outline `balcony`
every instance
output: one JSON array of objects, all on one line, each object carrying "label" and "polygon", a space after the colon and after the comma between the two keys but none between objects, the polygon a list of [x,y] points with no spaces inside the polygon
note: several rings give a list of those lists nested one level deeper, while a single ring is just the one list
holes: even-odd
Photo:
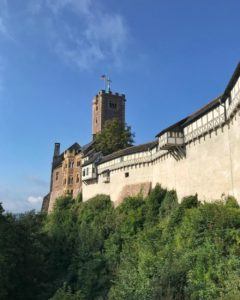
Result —
[{"label": "balcony", "polygon": [[82,170],[82,181],[92,180],[97,178],[97,170],[95,164],[90,164],[88,165],[83,167]]},{"label": "balcony", "polygon": [[159,137],[159,148],[162,150],[169,150],[174,148],[179,147],[184,145],[184,137],[182,132],[170,131],[165,133]]}]

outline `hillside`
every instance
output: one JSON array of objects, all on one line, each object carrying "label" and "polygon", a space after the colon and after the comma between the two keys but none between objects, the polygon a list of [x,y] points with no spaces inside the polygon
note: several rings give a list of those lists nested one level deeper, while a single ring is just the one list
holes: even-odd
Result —
[{"label": "hillside", "polygon": [[58,199],[53,214],[47,215],[31,212],[17,216],[5,214],[1,206],[0,213],[0,299],[25,299],[62,299],[134,299],[240,299],[240,209],[235,199],[231,198],[213,203],[200,203],[196,196],[185,197],[179,205],[175,191],[167,191],[157,186],[147,198],[140,197],[128,198],[118,207],[114,208],[108,196],[100,195],[86,202],[81,202],[81,197],[75,200],[68,197]]}]

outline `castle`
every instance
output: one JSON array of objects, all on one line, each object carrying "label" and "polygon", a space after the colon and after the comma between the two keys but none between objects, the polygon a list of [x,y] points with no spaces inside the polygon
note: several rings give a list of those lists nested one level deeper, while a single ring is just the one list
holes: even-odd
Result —
[{"label": "castle", "polygon": [[[222,95],[213,100],[199,110],[158,133],[153,141],[145,144],[130,147],[105,156],[95,152],[93,141],[82,147],[76,143],[60,154],[60,144],[55,144],[51,175],[50,193],[43,200],[42,210],[51,212],[56,198],[66,193],[71,193],[75,198],[81,191],[85,201],[98,194],[105,194],[110,195],[112,201],[116,204],[120,203],[126,196],[132,196],[140,193],[145,197],[157,183],[168,189],[176,189],[179,199],[185,196],[198,193],[199,199],[203,201],[215,200],[230,195],[235,196],[240,202],[240,62]],[[92,130],[93,136],[100,132],[108,119],[117,118],[123,125],[125,121],[125,95],[102,90],[94,97],[92,107]]]}]

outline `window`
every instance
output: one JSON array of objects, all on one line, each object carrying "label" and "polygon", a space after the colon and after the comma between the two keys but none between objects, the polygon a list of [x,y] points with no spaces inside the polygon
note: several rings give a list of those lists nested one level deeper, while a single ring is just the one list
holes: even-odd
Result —
[{"label": "window", "polygon": [[105,183],[109,183],[110,181],[110,174],[109,170],[108,170],[104,172],[103,175],[103,182]]},{"label": "window", "polygon": [[98,106],[96,106],[96,111],[98,111]]},{"label": "window", "polygon": [[79,175],[80,174],[77,174],[76,181],[77,184],[80,180]]},{"label": "window", "polygon": [[129,177],[129,172],[126,172],[125,175],[126,178]]},{"label": "window", "polygon": [[82,174],[84,177],[85,175],[85,169],[83,169]]},{"label": "window", "polygon": [[109,107],[113,109],[116,109],[117,108],[117,104],[110,101],[109,103]]},{"label": "window", "polygon": [[89,173],[89,171],[87,167],[86,169],[86,175],[90,174]]},{"label": "window", "polygon": [[69,161],[69,165],[68,163],[69,168],[73,168],[74,164],[74,162],[73,161]]},{"label": "window", "polygon": [[96,120],[96,125],[98,122],[96,118]]},{"label": "window", "polygon": [[77,161],[77,166],[79,167],[81,163],[80,161]]},{"label": "window", "polygon": [[66,177],[64,180],[64,185],[66,185]]},{"label": "window", "polygon": [[73,184],[73,177],[69,177],[68,180],[68,184]]},{"label": "window", "polygon": [[56,182],[58,180],[59,176],[59,172],[56,172]]}]

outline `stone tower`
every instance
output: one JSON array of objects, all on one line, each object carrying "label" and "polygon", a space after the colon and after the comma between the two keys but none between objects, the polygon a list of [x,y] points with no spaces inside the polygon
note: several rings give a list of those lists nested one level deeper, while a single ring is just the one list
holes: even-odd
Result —
[{"label": "stone tower", "polygon": [[116,118],[124,127],[125,121],[125,103],[126,99],[124,94],[114,93],[110,91],[106,92],[105,90],[102,90],[94,97],[92,107],[92,130],[93,138],[97,133],[101,132],[107,120],[110,120]]}]

